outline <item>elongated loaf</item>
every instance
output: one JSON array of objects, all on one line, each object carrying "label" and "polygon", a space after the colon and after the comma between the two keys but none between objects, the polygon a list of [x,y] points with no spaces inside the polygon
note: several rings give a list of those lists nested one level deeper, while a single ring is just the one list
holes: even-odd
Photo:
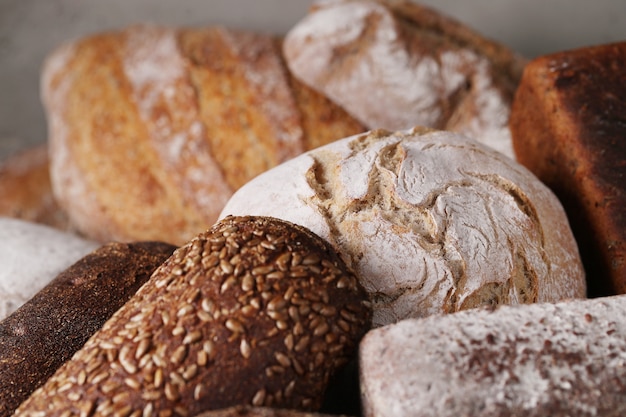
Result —
[{"label": "elongated loaf", "polygon": [[556,53],[536,58],[526,68],[512,108],[510,124],[516,152],[520,161],[552,188],[562,201],[579,244],[583,261],[589,277],[589,296],[598,296],[626,293],[626,125],[626,79],[623,72],[626,67],[626,42],[599,45]]},{"label": "elongated loaf", "polygon": [[163,415],[195,415],[203,411],[239,405],[270,406],[307,410],[319,409],[329,377],[355,355],[359,340],[369,328],[371,315],[364,291],[353,274],[326,242],[306,229],[272,218],[231,217],[220,222],[179,249],[154,273],[152,277],[85,345],[82,349],[24,403],[17,409],[16,416],[28,416],[42,412],[48,415],[64,415],[68,413]]},{"label": "elongated loaf", "polygon": [[420,320],[408,320],[369,332],[360,345],[360,367],[364,417],[377,417],[411,415],[417,417],[482,417],[537,416],[617,417],[626,414],[626,369],[625,365],[626,337],[626,295],[549,304],[538,304],[519,306],[503,306],[494,310],[477,309],[444,316],[434,316]]},{"label": "elongated loaf", "polygon": [[485,38],[476,31],[453,19],[434,10],[411,1],[349,0],[316,1],[310,12],[288,32],[285,38],[284,49],[287,64],[295,76],[338,103],[370,129],[404,130],[418,125],[464,133],[496,149],[510,157],[514,157],[508,123],[510,107],[525,61],[506,46]]},{"label": "elongated loaf", "polygon": [[155,269],[170,256],[175,248],[168,244],[152,242],[127,243],[110,243],[86,255],[61,273],[30,300],[0,323],[0,416],[5,417],[11,415],[15,408],[40,386],[92,336],[115,311],[123,305],[150,276]]},{"label": "elongated loaf", "polygon": [[343,139],[307,152],[260,175],[239,189],[227,203],[221,215],[271,215],[307,227],[330,242],[357,274],[373,301],[374,325],[388,324],[409,317],[421,317],[442,312],[451,312],[488,304],[548,302],[585,297],[585,276],[576,244],[563,208],[554,194],[531,173],[515,161],[472,139],[455,133],[418,128],[402,132],[376,131]]},{"label": "elongated loaf", "polygon": [[71,233],[58,230],[49,226],[14,218],[0,217],[0,321],[32,297],[64,270],[83,257],[100,246],[97,242],[79,237]]},{"label": "elongated loaf", "polygon": [[291,77],[283,61],[279,38],[218,27],[199,29],[177,29],[140,24],[120,31],[99,34],[68,43],[49,55],[42,73],[42,93],[49,124],[51,177],[54,194],[74,225],[88,236],[101,241],[156,240],[182,244],[213,224],[225,202],[235,189],[257,174],[306,150],[349,134],[361,132],[365,129],[336,105]]}]

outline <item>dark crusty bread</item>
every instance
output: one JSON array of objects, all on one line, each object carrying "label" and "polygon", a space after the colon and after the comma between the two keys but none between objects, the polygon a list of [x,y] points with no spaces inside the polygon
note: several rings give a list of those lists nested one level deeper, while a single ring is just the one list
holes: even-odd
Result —
[{"label": "dark crusty bread", "polygon": [[92,336],[114,312],[126,302],[149,277],[155,269],[171,255],[175,248],[171,245],[155,242],[140,242],[128,244],[114,243],[107,244],[85,256],[60,274],[32,298],[0,323],[0,417],[8,416],[38,387],[42,384]]},{"label": "dark crusty bread", "polygon": [[10,156],[0,163],[0,216],[10,217],[43,224],[63,230],[70,230],[68,216],[58,205],[53,195],[49,172],[49,162],[47,144],[43,144],[28,148]]},{"label": "dark crusty bread", "polygon": [[235,189],[256,175],[310,148],[366,129],[337,105],[292,78],[286,68],[281,51],[281,39],[274,36],[219,27],[197,28],[171,28],[148,25],[137,25],[113,32],[95,34],[69,43],[51,53],[42,71],[42,97],[48,120],[52,185],[55,196],[77,228],[86,235],[99,241],[156,240],[182,244],[212,225],[223,205]]},{"label": "dark crusty bread", "polygon": [[589,296],[595,296],[626,293],[626,99],[626,78],[623,73],[626,66],[626,42],[601,45],[560,52],[536,58],[526,68],[513,105],[510,124],[518,160],[532,171],[558,195],[567,211],[571,226],[577,239],[588,279]]},{"label": "dark crusty bread", "polygon": [[204,412],[195,416],[196,417],[329,417],[333,416],[337,417],[337,414],[329,414],[313,412],[308,412],[299,410],[248,406],[235,406],[222,409]]},{"label": "dark crusty bread", "polygon": [[44,412],[49,416],[94,411],[99,415],[115,412],[125,416],[131,413],[150,415],[194,415],[203,411],[238,405],[271,406],[307,410],[320,408],[325,388],[332,374],[354,356],[358,342],[370,326],[371,314],[366,294],[355,277],[326,242],[306,229],[272,218],[228,217],[180,248],[155,272],[151,278],[87,343],[17,410],[16,415],[26,416]]}]

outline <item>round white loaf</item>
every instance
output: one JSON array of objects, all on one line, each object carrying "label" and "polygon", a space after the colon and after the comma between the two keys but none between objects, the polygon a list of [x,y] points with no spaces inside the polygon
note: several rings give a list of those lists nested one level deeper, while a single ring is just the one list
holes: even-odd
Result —
[{"label": "round white loaf", "polygon": [[67,232],[63,232],[51,227],[11,218],[0,217],[0,320],[5,318],[39,291],[60,273],[88,253],[96,249],[99,244]]},{"label": "round white loaf", "polygon": [[459,134],[416,128],[405,132],[376,131],[343,139],[308,152],[262,174],[239,189],[227,203],[221,215],[265,215],[277,217],[307,227],[330,242],[357,273],[373,302],[375,327],[407,318],[457,311],[482,305],[549,302],[586,296],[585,278],[577,247],[561,204],[551,191],[522,166],[487,146]]}]

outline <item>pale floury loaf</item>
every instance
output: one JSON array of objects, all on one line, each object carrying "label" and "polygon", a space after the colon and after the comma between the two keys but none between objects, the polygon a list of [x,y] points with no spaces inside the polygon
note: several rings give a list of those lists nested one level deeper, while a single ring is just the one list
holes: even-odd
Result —
[{"label": "pale floury loaf", "polygon": [[518,306],[504,306],[494,311],[479,309],[443,316],[408,320],[371,331],[362,341],[360,349],[360,369],[364,416],[399,416],[432,417],[463,416],[497,417],[622,416],[626,413],[626,388],[623,382],[626,378],[626,321],[619,319],[626,314],[626,296],[600,298]]},{"label": "pale floury loaf", "polygon": [[0,321],[6,317],[34,295],[60,273],[83,256],[97,248],[99,244],[70,233],[61,231],[48,226],[17,219],[0,217],[0,284]]},{"label": "pale floury loaf", "polygon": [[221,215],[272,215],[307,227],[330,242],[356,272],[374,303],[374,325],[384,325],[401,319],[454,311],[486,304],[549,302],[585,296],[585,278],[575,241],[561,205],[551,191],[519,164],[486,146],[459,134],[417,128],[404,132],[376,131],[343,139],[308,152],[262,174],[239,189],[226,205]]},{"label": "pale floury loaf", "polygon": [[510,156],[514,156],[509,129],[507,125],[511,103],[525,60],[503,45],[487,39],[473,29],[438,12],[410,1],[358,0],[316,1],[308,14],[285,35],[284,50],[287,64],[294,75],[335,101],[371,129],[382,128],[394,130],[405,129],[418,125],[461,132],[481,141]]}]

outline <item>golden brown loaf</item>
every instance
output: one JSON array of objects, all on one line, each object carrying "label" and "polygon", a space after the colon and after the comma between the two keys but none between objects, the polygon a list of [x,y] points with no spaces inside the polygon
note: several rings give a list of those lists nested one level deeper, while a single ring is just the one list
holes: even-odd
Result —
[{"label": "golden brown loaf", "polygon": [[315,2],[309,13],[286,34],[284,45],[286,61],[293,74],[343,107],[370,129],[404,130],[419,125],[464,133],[512,157],[513,153],[508,123],[510,106],[525,60],[503,45],[486,38],[471,28],[437,11],[411,1],[359,0],[334,0]]},{"label": "golden brown loaf", "polygon": [[49,416],[83,412],[95,415],[142,413],[146,415],[194,415],[203,411],[238,405],[271,406],[313,411],[319,407],[330,376],[355,355],[358,342],[370,325],[371,314],[364,291],[353,274],[325,241],[302,227],[272,218],[228,217],[177,250],[153,275],[147,283],[53,376],[17,410],[16,415],[26,416],[44,412]]},{"label": "golden brown loaf", "polygon": [[537,58],[528,64],[514,102],[511,117],[511,127],[515,148],[519,161],[530,169],[559,196],[566,210],[579,245],[588,279],[589,296],[626,293],[626,99],[626,79],[623,72],[626,67],[626,42],[565,51]]},{"label": "golden brown loaf", "polygon": [[234,190],[257,174],[308,149],[366,129],[337,106],[291,77],[283,63],[280,38],[218,27],[202,29],[179,29],[142,25],[117,32],[103,33],[69,43],[53,52],[46,62],[42,76],[42,93],[49,124],[51,175],[54,194],[77,228],[88,236],[100,240],[159,240],[181,244],[213,224],[224,203]]},{"label": "golden brown loaf", "polygon": [[0,216],[10,217],[43,224],[63,230],[70,230],[67,214],[56,203],[52,190],[49,173],[49,162],[47,144],[41,144],[23,150],[9,157],[0,164]]},{"label": "golden brown loaf", "polygon": [[125,303],[150,276],[155,269],[171,255],[175,248],[168,244],[153,242],[138,242],[129,244],[110,243],[90,253],[64,271],[20,308],[0,322],[0,416],[7,417],[38,387],[42,384],[92,336],[115,311]]}]

